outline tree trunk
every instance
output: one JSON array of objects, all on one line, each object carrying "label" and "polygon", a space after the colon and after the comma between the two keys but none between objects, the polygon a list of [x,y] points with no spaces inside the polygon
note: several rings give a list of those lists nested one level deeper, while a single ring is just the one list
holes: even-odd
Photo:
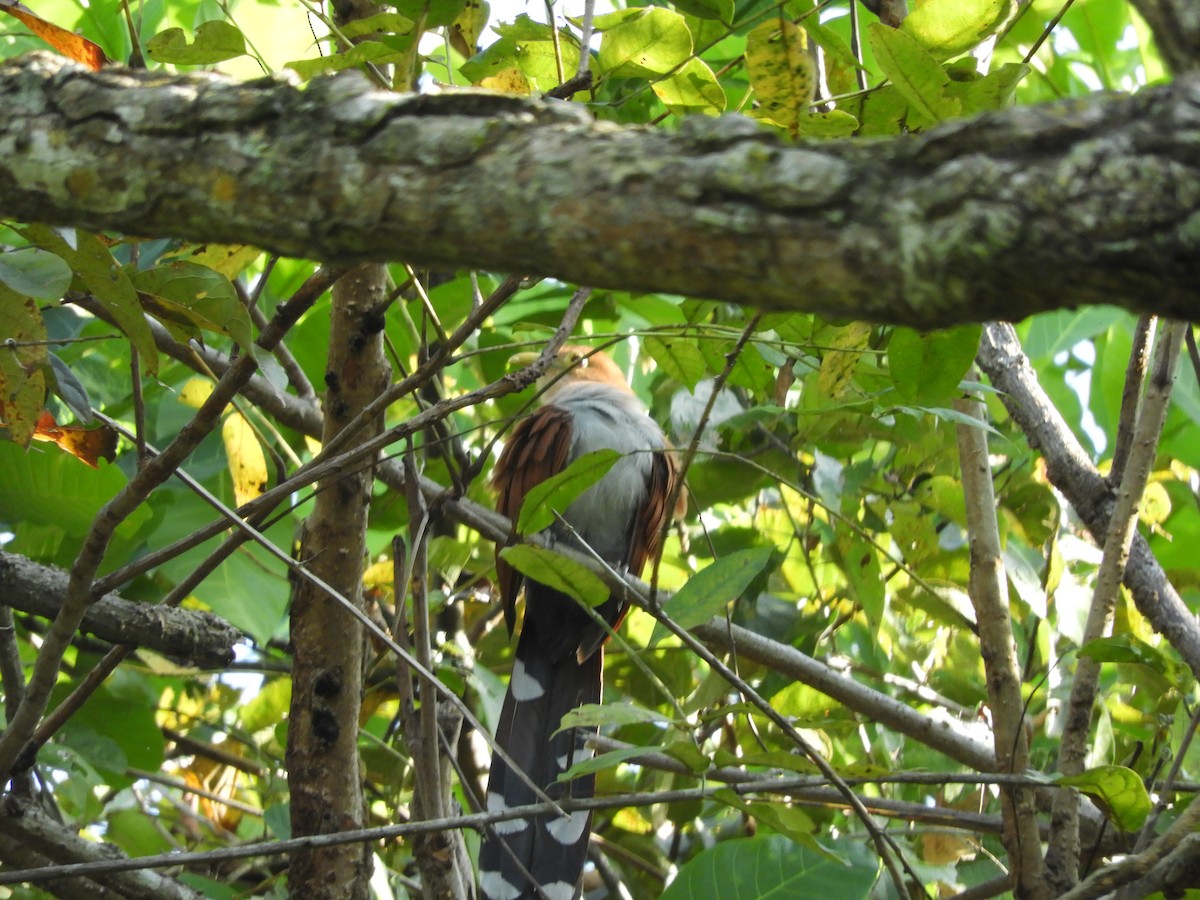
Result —
[{"label": "tree trunk", "polygon": [[[357,742],[366,638],[360,623],[332,597],[311,582],[301,580],[294,591],[291,616],[291,639],[294,658],[287,755],[293,835],[321,834],[363,827],[365,817]],[[323,439],[329,441],[387,386],[391,373],[383,354],[381,304],[387,293],[387,272],[382,266],[364,266],[346,275],[334,286],[330,353],[326,373]],[[300,556],[308,570],[361,608],[366,526],[374,472],[373,464],[320,481],[313,512],[305,524]],[[289,884],[292,895],[310,900],[366,900],[371,867],[369,843],[299,850],[290,857]],[[355,444],[379,433],[382,421],[368,421],[351,439]]]}]

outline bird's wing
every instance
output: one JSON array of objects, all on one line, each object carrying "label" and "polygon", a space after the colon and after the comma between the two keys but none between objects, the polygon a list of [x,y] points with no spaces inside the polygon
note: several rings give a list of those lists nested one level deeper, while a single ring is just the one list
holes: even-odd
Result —
[{"label": "bird's wing", "polygon": [[[493,471],[493,483],[498,493],[497,510],[512,521],[516,521],[525,497],[533,487],[563,470],[567,464],[572,441],[572,424],[570,412],[552,405],[543,407],[519,423],[513,431]],[[522,576],[518,572],[497,556],[496,562],[498,585],[503,604],[506,624],[511,635],[515,625],[515,607]]]}]

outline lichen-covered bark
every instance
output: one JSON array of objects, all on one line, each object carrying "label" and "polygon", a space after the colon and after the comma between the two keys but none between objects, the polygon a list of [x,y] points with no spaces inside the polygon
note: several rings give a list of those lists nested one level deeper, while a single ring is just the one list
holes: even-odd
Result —
[{"label": "lichen-covered bark", "polygon": [[423,264],[558,276],[579,283],[725,299],[766,308],[805,310],[927,327],[972,320],[1020,318],[1038,311],[1101,301],[1192,320],[1200,309],[1200,80],[1188,79],[1140,93],[1005,111],[895,140],[784,145],[740,117],[688,119],[675,134],[593,122],[584,110],[567,104],[469,92],[407,97],[374,92],[355,74],[314,82],[305,91],[278,79],[239,84],[205,73],[178,76],[113,70],[91,73],[52,57],[34,55],[0,67],[0,216],[143,234],[253,243],[281,253],[331,260],[402,259]]}]

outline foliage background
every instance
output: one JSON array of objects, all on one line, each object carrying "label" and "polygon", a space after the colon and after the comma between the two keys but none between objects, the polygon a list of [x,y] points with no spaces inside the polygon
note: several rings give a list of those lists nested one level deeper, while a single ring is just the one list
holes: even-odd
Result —
[{"label": "foliage background", "polygon": [[[1056,772],[1063,707],[1070,690],[1101,553],[1048,480],[1042,460],[973,369],[979,326],[932,334],[798,314],[767,315],[693,298],[594,291],[582,311],[574,338],[609,350],[680,446],[688,446],[714,378],[725,384],[687,472],[692,504],[653,573],[675,621],[696,625],[716,615],[793,647],[983,746],[991,746],[987,682],[968,589],[970,558],[954,408],[965,382],[983,396],[1009,602],[1034,772]],[[656,803],[658,791],[709,788],[707,766],[818,775],[795,741],[745,699],[751,685],[881,814],[912,872],[933,896],[994,883],[1010,863],[998,837],[999,793],[968,766],[765,665],[725,655],[743,681],[735,685],[636,611],[606,659],[606,710],[592,713],[619,747],[599,776],[599,795],[639,795],[596,819],[601,876],[618,878],[633,897],[730,895],[727,879],[754,877],[753,897],[779,886],[851,897],[892,889],[853,812],[768,790],[747,797],[704,789]],[[1145,26],[1128,4],[1110,0],[1010,4],[925,2],[896,33],[862,10],[860,81],[848,3],[689,0],[672,5],[630,7],[597,15],[591,87],[572,96],[600,118],[674,129],[685,116],[743,110],[788,140],[889,136],[1001,107],[1140,88],[1167,77]],[[59,372],[58,392],[44,401],[62,425],[82,410],[65,399],[75,382],[91,406],[159,448],[178,436],[212,386],[208,361],[241,346],[313,275],[315,264],[246,250],[67,235],[94,248],[93,265],[119,264],[129,285],[107,296],[56,234],[10,221],[0,231],[1,328],[23,340],[49,339],[55,370],[40,343],[5,374],[11,440],[0,442],[0,522],[5,550],[70,570],[101,508],[137,471],[137,446],[123,438],[115,462],[92,467],[17,428],[12,404],[41,408],[47,371]],[[66,823],[135,857],[287,837],[288,573],[279,559],[246,543],[186,594],[185,606],[212,610],[247,633],[236,662],[221,671],[198,671],[141,650],[110,675],[41,750],[38,767]],[[400,0],[354,48],[331,36],[326,12],[314,4],[154,0],[132,5],[136,52],[122,2],[50,0],[37,13],[98,43],[109,57],[170,69],[202,64],[241,78],[289,70],[301,78],[362,66],[385,87],[481,84],[491,89],[549,91],[578,67],[582,8],[552,8],[558,32],[541,23],[543,9],[490,11],[471,0]],[[1197,761],[1188,741],[1194,687],[1185,665],[1122,594],[1110,642],[1091,651],[1105,661],[1087,765],[1125,766],[1138,777],[1106,800],[1142,827],[1151,784],[1178,761],[1177,781],[1195,781]],[[1116,447],[1137,319],[1117,309],[1096,308],[1039,315],[1017,326],[1024,350],[1048,395],[1102,470]],[[446,518],[427,541],[438,676],[492,724],[511,650],[491,594],[492,543]],[[1142,529],[1178,591],[1195,608],[1199,394],[1194,371],[1180,376],[1139,515]],[[242,398],[185,460],[184,471],[231,508],[284,479],[319,449],[314,437]],[[529,280],[480,327],[426,386],[388,407],[387,425],[400,424],[433,402],[496,382],[513,352],[542,345],[558,326],[574,286]],[[502,282],[494,273],[417,272],[396,262],[384,334],[396,373],[412,371]],[[395,658],[378,644],[366,675],[359,747],[371,824],[402,822],[411,814],[413,762],[400,722]],[[424,475],[486,506],[493,446],[533,394],[499,396],[453,413],[414,441]],[[175,479],[158,486],[114,532],[99,574],[119,572],[217,518],[196,491]],[[323,387],[331,318],[327,296],[302,315],[274,357],[259,353],[263,376],[305,404]],[[393,616],[392,536],[414,540],[406,497],[378,483],[370,513],[368,588],[382,622]],[[199,867],[178,877],[211,897],[284,895],[279,860],[263,858]],[[124,597],[155,603],[212,555],[220,536],[169,557],[121,586]],[[403,897],[416,878],[410,843],[376,842],[374,893]],[[160,354],[149,331],[105,321],[140,302],[180,342],[198,338],[211,354]],[[53,696],[61,701],[108,649],[82,633],[66,653]],[[294,491],[263,528],[275,546],[290,549],[313,498],[308,488]],[[15,645],[28,669],[37,654],[45,621],[17,615]],[[457,751],[464,781],[478,791],[483,744],[468,732]],[[0,34],[5,58],[43,46],[14,20]],[[1191,799],[1168,793],[1161,831]],[[23,266],[35,276],[33,291],[5,274]],[[837,106],[810,103],[814,82]]]}]

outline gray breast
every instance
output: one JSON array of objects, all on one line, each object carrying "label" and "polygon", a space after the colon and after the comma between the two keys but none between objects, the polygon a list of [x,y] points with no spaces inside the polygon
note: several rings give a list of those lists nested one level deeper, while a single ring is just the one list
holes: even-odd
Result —
[{"label": "gray breast", "polygon": [[654,451],[664,449],[665,441],[661,429],[646,413],[643,405],[635,396],[607,385],[590,383],[579,383],[568,386],[555,397],[554,404],[572,413],[573,437],[570,460],[599,449],[616,449],[623,457],[600,482],[587,490],[565,512],[564,517],[594,550],[609,562],[620,565],[626,562],[631,524],[645,503]]}]

